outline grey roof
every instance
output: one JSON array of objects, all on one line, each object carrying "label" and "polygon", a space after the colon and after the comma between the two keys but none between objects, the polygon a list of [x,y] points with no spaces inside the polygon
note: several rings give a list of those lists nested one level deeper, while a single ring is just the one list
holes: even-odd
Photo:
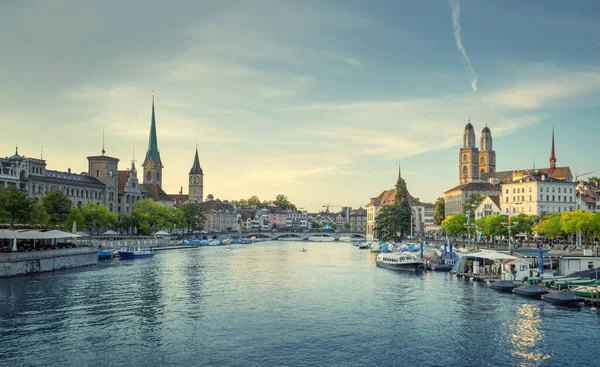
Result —
[{"label": "grey roof", "polygon": [[105,186],[101,181],[94,177],[86,175],[79,174],[75,174],[51,170],[45,170],[45,177],[48,178],[68,181],[75,182]]}]

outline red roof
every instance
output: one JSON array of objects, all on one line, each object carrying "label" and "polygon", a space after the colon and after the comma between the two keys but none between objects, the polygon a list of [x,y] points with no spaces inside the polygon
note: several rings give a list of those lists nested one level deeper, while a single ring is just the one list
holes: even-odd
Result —
[{"label": "red roof", "polygon": [[119,170],[118,173],[118,193],[119,195],[123,195],[126,184],[128,180],[129,174],[129,170]]}]

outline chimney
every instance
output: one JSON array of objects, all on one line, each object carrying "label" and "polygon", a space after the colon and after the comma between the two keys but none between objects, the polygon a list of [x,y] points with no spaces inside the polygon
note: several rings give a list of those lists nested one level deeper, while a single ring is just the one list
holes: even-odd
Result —
[{"label": "chimney", "polygon": [[71,171],[71,168],[68,168],[68,172],[70,175]]},{"label": "chimney", "polygon": [[542,181],[546,181],[546,175],[544,174],[542,174],[541,179]]}]

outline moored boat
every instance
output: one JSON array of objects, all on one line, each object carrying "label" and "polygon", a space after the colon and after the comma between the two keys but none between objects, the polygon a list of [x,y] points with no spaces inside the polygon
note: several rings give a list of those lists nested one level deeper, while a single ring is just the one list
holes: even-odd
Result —
[{"label": "moored boat", "polygon": [[331,242],[335,240],[336,239],[332,236],[324,234],[317,234],[309,237],[308,240],[314,242]]},{"label": "moored boat", "polygon": [[589,285],[595,282],[597,280],[593,279],[570,279],[566,278],[568,279],[555,280],[553,284],[551,284],[555,289],[560,290],[567,289],[571,287],[578,286],[584,286]]},{"label": "moored boat", "polygon": [[370,247],[369,243],[363,242],[358,245],[359,249],[369,249]]},{"label": "moored boat", "polygon": [[109,260],[113,259],[113,252],[111,251],[98,250],[98,260]]},{"label": "moored boat", "polygon": [[151,257],[154,255],[152,248],[132,247],[124,247],[118,251],[120,259],[131,259]]},{"label": "moored boat", "polygon": [[411,254],[405,253],[380,253],[376,259],[376,264],[380,267],[394,270],[415,272],[423,270],[425,268],[425,264],[423,260]]},{"label": "moored boat", "polygon": [[339,241],[347,242],[351,242],[352,240],[352,238],[348,236],[343,236],[339,238]]},{"label": "moored boat", "polygon": [[513,291],[516,294],[521,296],[532,297],[540,297],[545,294],[549,291],[541,286],[528,284],[529,285],[525,285],[514,288]]},{"label": "moored boat", "polygon": [[453,268],[455,265],[456,264],[451,264],[447,263],[449,264],[437,264],[433,266],[431,270],[433,271],[446,272],[450,272]]},{"label": "moored boat", "polygon": [[583,298],[572,293],[567,291],[556,291],[558,292],[553,292],[543,295],[542,298],[545,301],[557,304],[565,305],[569,305],[577,303],[584,302]]},{"label": "moored boat", "polygon": [[600,286],[581,286],[574,289],[573,292],[576,296],[588,298],[598,299],[600,295]]},{"label": "moored boat", "polygon": [[489,287],[496,290],[501,291],[509,292],[516,288],[517,286],[518,285],[513,282],[508,280],[502,280],[490,283]]}]

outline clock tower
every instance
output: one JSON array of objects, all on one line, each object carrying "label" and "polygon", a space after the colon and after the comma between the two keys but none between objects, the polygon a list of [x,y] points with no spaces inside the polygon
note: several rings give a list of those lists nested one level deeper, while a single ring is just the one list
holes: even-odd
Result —
[{"label": "clock tower", "polygon": [[193,164],[189,174],[189,195],[188,197],[190,202],[194,202],[199,203],[203,202],[203,171],[199,162],[198,151],[196,147],[195,157]]},{"label": "clock tower", "polygon": [[100,198],[98,198],[98,202],[105,205],[110,211],[116,213],[118,210],[117,204],[118,194],[118,165],[119,159],[111,157],[105,155],[104,146],[102,150],[102,155],[98,156],[91,156],[87,157],[88,161],[88,175],[95,178],[104,183],[105,187],[104,195]]}]

